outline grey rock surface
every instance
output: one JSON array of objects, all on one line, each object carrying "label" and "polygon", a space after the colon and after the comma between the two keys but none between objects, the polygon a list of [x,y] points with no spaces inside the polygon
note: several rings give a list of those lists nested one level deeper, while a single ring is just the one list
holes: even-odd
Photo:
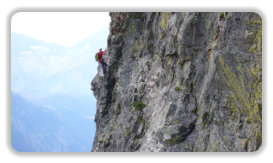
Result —
[{"label": "grey rock surface", "polygon": [[92,151],[97,152],[106,151],[177,152],[228,151],[232,152],[241,151],[256,151],[261,146],[262,140],[262,21],[260,16],[255,13],[234,13],[216,13],[133,13],[110,13],[111,18],[110,31],[108,42],[109,55],[110,61],[108,65],[106,75],[102,75],[100,66],[98,69],[99,73],[93,80],[91,86],[97,101],[97,110],[95,119],[96,125],[96,133]]}]

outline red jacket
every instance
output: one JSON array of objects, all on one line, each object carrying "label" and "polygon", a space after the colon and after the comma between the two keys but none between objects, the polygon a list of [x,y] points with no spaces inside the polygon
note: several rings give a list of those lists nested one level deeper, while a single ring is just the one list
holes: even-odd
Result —
[{"label": "red jacket", "polygon": [[99,62],[101,62],[102,56],[105,54],[101,51],[98,52]]}]

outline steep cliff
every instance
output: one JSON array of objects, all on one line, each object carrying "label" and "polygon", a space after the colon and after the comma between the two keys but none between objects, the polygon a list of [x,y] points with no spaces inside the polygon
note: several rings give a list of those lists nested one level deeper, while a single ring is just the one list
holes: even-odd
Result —
[{"label": "steep cliff", "polygon": [[256,151],[261,146],[262,140],[262,19],[255,13],[221,13],[110,13],[111,18],[110,31],[108,38],[108,45],[110,61],[107,68],[107,72],[103,77],[100,66],[98,74],[91,83],[93,92],[97,99],[97,110],[95,120],[97,129],[92,151]]}]

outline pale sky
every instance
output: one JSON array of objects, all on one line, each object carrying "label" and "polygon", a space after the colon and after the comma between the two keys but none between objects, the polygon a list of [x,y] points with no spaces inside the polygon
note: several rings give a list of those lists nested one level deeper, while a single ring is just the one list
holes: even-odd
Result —
[{"label": "pale sky", "polygon": [[71,47],[78,42],[88,37],[94,33],[99,31],[100,29],[109,27],[110,17],[108,12],[19,12],[14,14],[11,20],[11,32],[20,33],[31,37],[40,40],[44,40],[44,41],[56,43],[70,47]]}]

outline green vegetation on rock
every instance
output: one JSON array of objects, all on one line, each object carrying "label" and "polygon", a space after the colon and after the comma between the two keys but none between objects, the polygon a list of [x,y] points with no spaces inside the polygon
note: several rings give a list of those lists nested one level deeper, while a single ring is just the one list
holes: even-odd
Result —
[{"label": "green vegetation on rock", "polygon": [[131,130],[127,130],[124,135],[127,136],[129,136],[130,135],[132,131]]},{"label": "green vegetation on rock", "polygon": [[174,88],[176,92],[177,92],[181,89],[177,86]]},{"label": "green vegetation on rock", "polygon": [[133,102],[131,105],[136,109],[134,110],[143,110],[146,106],[146,104],[145,104],[141,101],[137,102]]},{"label": "green vegetation on rock", "polygon": [[163,12],[162,15],[161,23],[160,24],[162,29],[167,30],[168,28],[169,21],[170,17],[170,13],[166,12]]}]

